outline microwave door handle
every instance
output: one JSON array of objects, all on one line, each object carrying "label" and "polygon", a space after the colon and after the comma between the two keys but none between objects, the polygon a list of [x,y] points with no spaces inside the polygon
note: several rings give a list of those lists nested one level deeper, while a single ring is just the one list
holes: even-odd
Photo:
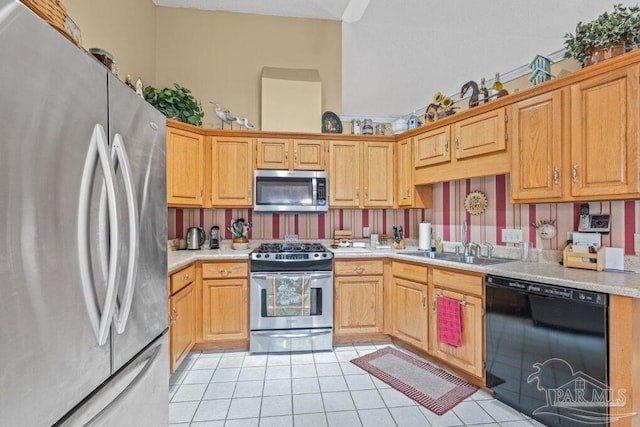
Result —
[{"label": "microwave door handle", "polygon": [[312,206],[317,206],[317,178],[312,178]]}]

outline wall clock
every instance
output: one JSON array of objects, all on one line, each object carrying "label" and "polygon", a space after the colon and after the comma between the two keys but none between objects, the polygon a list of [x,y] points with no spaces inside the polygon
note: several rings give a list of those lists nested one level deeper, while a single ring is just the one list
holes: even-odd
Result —
[{"label": "wall clock", "polygon": [[472,191],[467,195],[465,199],[464,204],[466,211],[473,215],[478,215],[482,213],[486,210],[488,204],[488,200],[485,194],[479,191]]}]

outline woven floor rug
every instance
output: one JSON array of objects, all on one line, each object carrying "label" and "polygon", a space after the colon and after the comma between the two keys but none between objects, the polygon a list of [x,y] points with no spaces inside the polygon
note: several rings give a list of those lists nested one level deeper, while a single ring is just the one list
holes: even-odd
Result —
[{"label": "woven floor rug", "polygon": [[449,410],[478,390],[477,387],[428,363],[414,358],[389,346],[350,361],[358,366],[438,415],[442,415]]}]

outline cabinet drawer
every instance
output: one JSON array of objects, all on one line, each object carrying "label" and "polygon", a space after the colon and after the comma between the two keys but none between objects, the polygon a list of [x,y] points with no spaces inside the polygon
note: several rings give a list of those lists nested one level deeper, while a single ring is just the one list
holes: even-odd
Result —
[{"label": "cabinet drawer", "polygon": [[170,291],[169,291],[171,295],[179,291],[187,285],[193,282],[195,278],[195,266],[192,265],[174,273],[170,276]]},{"label": "cabinet drawer", "polygon": [[203,263],[202,267],[203,279],[229,278],[246,277],[248,276],[248,263],[226,262],[221,262],[219,263]]},{"label": "cabinet drawer", "polygon": [[432,278],[434,286],[452,290],[469,295],[476,295],[482,297],[483,293],[483,277],[459,272],[434,268],[432,272]]},{"label": "cabinet drawer", "polygon": [[334,265],[334,272],[336,276],[371,275],[383,275],[383,260],[363,260],[361,261],[336,261]]},{"label": "cabinet drawer", "polygon": [[400,262],[395,262],[395,260],[392,264],[392,271],[394,277],[400,277],[404,278],[420,283],[427,284],[427,268],[426,266],[411,264]]}]

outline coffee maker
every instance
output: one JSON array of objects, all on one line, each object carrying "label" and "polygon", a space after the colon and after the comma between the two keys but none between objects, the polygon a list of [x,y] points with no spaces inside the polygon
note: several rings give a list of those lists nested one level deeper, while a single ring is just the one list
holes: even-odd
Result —
[{"label": "coffee maker", "polygon": [[220,247],[220,231],[219,226],[213,226],[210,231],[210,249],[219,249]]}]

